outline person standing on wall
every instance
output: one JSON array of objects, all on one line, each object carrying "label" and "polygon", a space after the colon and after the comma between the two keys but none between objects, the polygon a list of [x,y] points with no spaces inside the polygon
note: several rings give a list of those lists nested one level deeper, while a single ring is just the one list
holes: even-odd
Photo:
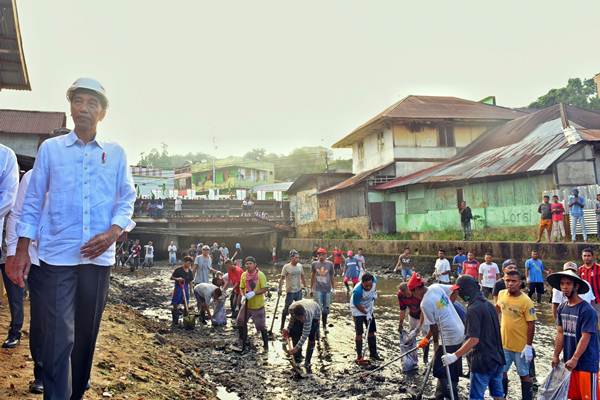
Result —
[{"label": "person standing on wall", "polygon": [[538,210],[539,215],[540,213],[540,221],[537,242],[541,242],[542,234],[545,234],[547,240],[549,243],[551,239],[552,221],[552,213],[550,201],[550,197],[547,195],[543,195],[543,202],[539,205]]},{"label": "person standing on wall", "polygon": [[470,241],[472,237],[471,221],[473,217],[471,209],[467,206],[465,201],[461,201],[459,207],[459,212],[465,241]]},{"label": "person standing on wall", "polygon": [[75,127],[69,134],[46,140],[39,149],[20,219],[17,225],[18,241],[14,261],[9,269],[9,277],[22,288],[29,273],[31,262],[28,252],[31,240],[37,240],[40,260],[40,314],[43,318],[44,340],[42,357],[44,393],[45,399],[81,399],[89,381],[96,341],[108,293],[110,270],[115,258],[115,242],[124,230],[133,226],[132,216],[136,194],[126,156],[122,147],[115,143],[100,141],[97,136],[97,125],[106,115],[108,103],[104,87],[94,79],[80,78],[68,89],[67,94]]},{"label": "person standing on wall", "polygon": [[552,229],[551,240],[556,242],[563,240],[566,236],[564,224],[564,214],[565,210],[563,204],[559,200],[558,196],[554,195],[552,198],[551,210],[552,214]]},{"label": "person standing on wall", "polygon": [[576,242],[576,232],[577,224],[581,225],[583,236],[584,242],[587,242],[587,230],[584,219],[585,198],[579,195],[579,189],[573,189],[570,197],[569,195],[568,206],[570,211],[571,223],[571,232],[572,242]]}]

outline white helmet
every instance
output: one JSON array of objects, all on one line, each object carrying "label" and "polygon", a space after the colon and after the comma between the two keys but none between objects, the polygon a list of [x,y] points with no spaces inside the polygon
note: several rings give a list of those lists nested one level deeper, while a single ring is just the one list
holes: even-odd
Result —
[{"label": "white helmet", "polygon": [[78,89],[84,89],[89,90],[95,93],[100,97],[108,108],[108,99],[106,95],[106,91],[102,85],[96,80],[92,78],[79,78],[71,85],[67,91],[66,96],[69,101],[71,101],[71,97],[74,92]]}]

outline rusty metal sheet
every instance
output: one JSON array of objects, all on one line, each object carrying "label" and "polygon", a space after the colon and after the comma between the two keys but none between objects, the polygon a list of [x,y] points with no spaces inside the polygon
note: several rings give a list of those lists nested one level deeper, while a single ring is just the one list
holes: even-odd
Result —
[{"label": "rusty metal sheet", "polygon": [[0,110],[0,132],[8,133],[23,134],[50,135],[56,129],[66,127],[66,114],[62,112],[24,111],[20,110]]}]

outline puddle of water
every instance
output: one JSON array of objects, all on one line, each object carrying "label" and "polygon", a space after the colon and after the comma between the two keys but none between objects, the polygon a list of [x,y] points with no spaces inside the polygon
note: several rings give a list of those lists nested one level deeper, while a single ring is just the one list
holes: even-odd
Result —
[{"label": "puddle of water", "polygon": [[239,400],[239,396],[234,392],[230,392],[223,386],[217,386],[216,389],[216,395],[219,400]]}]

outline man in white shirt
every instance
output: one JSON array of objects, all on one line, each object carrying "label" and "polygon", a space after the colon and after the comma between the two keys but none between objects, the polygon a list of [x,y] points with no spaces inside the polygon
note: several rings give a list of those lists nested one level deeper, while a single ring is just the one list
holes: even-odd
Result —
[{"label": "man in white shirt", "polygon": [[169,247],[168,245],[169,263],[172,267],[173,266],[177,263],[177,247],[174,243],[174,241],[171,241]]},{"label": "man in white shirt", "polygon": [[438,252],[438,258],[436,261],[435,266],[434,275],[439,283],[446,284],[450,284],[450,279],[451,269],[449,261],[445,257],[445,250],[441,249]]},{"label": "man in white shirt", "polygon": [[[4,218],[12,209],[17,195],[19,170],[16,157],[13,151],[9,148],[0,144],[0,245],[2,242],[2,228],[4,224]],[[4,285],[7,295],[11,318],[9,329],[8,336],[2,345],[3,348],[13,348],[18,345],[21,335],[21,330],[23,322],[23,297],[24,293],[22,288],[14,284],[10,279],[4,264],[0,264]]]},{"label": "man in white shirt", "polygon": [[497,264],[492,261],[492,257],[491,253],[486,253],[484,259],[484,263],[481,263],[479,267],[479,281],[484,297],[489,299],[493,292],[493,289],[496,282],[500,275],[500,271]]},{"label": "man in white shirt", "polygon": [[108,293],[110,269],[115,259],[115,242],[124,230],[133,226],[132,215],[136,194],[125,152],[119,144],[98,140],[97,125],[106,115],[108,103],[105,90],[97,80],[81,77],[66,91],[75,128],[68,134],[43,141],[38,152],[17,228],[18,241],[14,260],[7,271],[12,281],[23,287],[28,276],[31,262],[28,252],[30,242],[37,239],[42,281],[40,307],[44,327],[43,372],[44,396],[48,399],[81,399],[89,381],[96,341]]},{"label": "man in white shirt", "polygon": [[182,202],[181,198],[177,197],[175,200],[174,205],[175,216],[177,217],[181,217],[182,215]]},{"label": "man in white shirt", "polygon": [[149,241],[147,245],[144,246],[145,249],[144,266],[148,267],[152,267],[153,265],[154,253],[154,249],[152,241]]}]

